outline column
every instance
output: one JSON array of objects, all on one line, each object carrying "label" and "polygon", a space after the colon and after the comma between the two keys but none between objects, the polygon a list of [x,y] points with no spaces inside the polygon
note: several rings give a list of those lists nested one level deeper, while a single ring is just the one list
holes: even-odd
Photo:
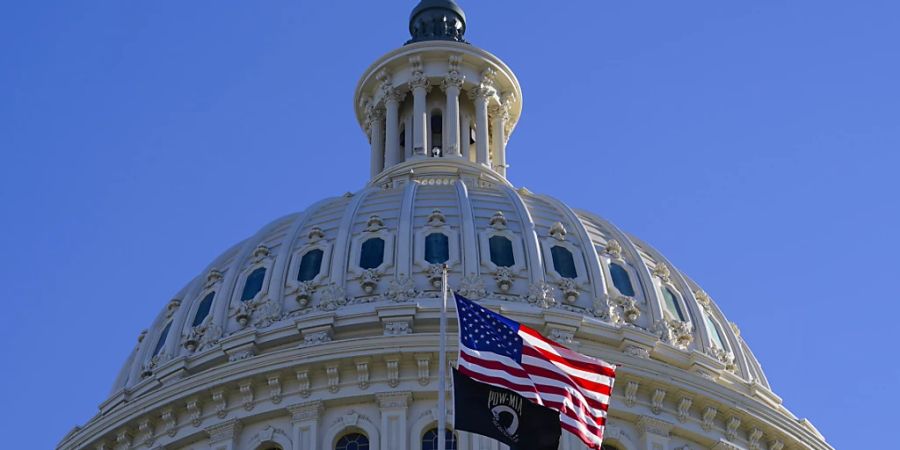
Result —
[{"label": "column", "polygon": [[205,430],[209,436],[209,448],[212,450],[239,450],[238,441],[242,427],[241,422],[235,418],[207,428]]},{"label": "column", "polygon": [[640,433],[640,450],[661,450],[668,449],[670,431],[674,428],[673,424],[647,416],[640,416],[637,422],[637,428]]},{"label": "column", "polygon": [[287,408],[291,415],[292,431],[294,450],[312,450],[318,448],[318,431],[319,419],[324,409],[322,401],[315,401],[292,406]]},{"label": "column", "polygon": [[376,394],[376,399],[381,411],[381,437],[380,448],[394,450],[408,450],[409,446],[407,437],[409,433],[407,429],[407,412],[409,400],[411,399],[411,393],[407,392],[398,392],[394,393],[386,393]]},{"label": "column", "polygon": [[403,97],[396,89],[390,89],[385,96],[385,125],[386,129],[385,134],[385,168],[393,166],[402,162],[404,149],[401,149],[399,143],[399,104]]},{"label": "column", "polygon": [[460,145],[459,95],[463,82],[463,78],[457,71],[453,71],[442,81],[442,88],[446,94],[446,105],[444,117],[444,127],[443,134],[445,143],[442,143],[444,149],[444,155],[461,156]]},{"label": "column", "polygon": [[428,129],[426,106],[426,98],[430,87],[427,79],[421,71],[414,72],[413,79],[408,82],[413,93],[413,156],[425,157],[428,153],[427,144],[427,127]]},{"label": "column", "polygon": [[476,117],[475,118],[476,142],[476,162],[485,165],[489,164],[488,151],[488,143],[489,139],[488,130],[488,100],[494,90],[482,88],[477,88],[471,93],[474,100]]},{"label": "column", "polygon": [[460,118],[460,140],[461,138],[460,144],[461,154],[465,160],[469,161],[471,160],[470,151],[470,117],[467,115],[462,115]]},{"label": "column", "polygon": [[501,104],[492,108],[493,129],[492,144],[491,152],[493,156],[493,169],[503,176],[506,174],[505,148],[506,141],[505,134],[506,124],[509,118],[508,109],[506,104]]},{"label": "column", "polygon": [[371,149],[370,165],[371,177],[377,176],[384,168],[384,111],[377,107],[372,107],[367,112],[367,120],[369,124],[369,128]]}]

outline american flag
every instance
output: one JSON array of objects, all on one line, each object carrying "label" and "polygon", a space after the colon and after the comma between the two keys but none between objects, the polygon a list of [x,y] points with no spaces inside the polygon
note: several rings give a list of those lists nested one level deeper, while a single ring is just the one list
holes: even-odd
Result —
[{"label": "american flag", "polygon": [[560,412],[560,427],[579,437],[589,448],[600,449],[604,431],[616,366],[595,358],[580,354],[545,338],[537,332],[506,317],[488,310],[455,293],[459,325],[460,351],[457,371],[477,381],[511,390],[536,403]]}]

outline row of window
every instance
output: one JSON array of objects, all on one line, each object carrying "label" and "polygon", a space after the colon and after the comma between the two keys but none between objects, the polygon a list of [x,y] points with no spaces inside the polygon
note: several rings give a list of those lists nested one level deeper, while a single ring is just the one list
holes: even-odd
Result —
[{"label": "row of window", "polygon": [[[334,450],[370,450],[369,439],[365,434],[359,433],[349,433],[340,437],[335,444]],[[438,450],[438,444],[439,434],[436,428],[432,428],[423,435],[421,442],[421,450]],[[456,450],[457,447],[456,438],[452,431],[445,429],[445,448],[448,450]],[[264,449],[267,450],[281,450],[278,446]]]}]

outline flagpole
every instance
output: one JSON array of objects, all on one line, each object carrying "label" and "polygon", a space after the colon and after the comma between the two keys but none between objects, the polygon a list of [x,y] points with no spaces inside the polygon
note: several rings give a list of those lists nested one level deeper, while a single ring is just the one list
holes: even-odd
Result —
[{"label": "flagpole", "polygon": [[438,422],[437,426],[438,434],[438,450],[446,450],[446,366],[447,362],[446,353],[446,322],[448,291],[448,266],[444,264],[442,274],[442,301],[440,317],[439,370],[438,399]]}]

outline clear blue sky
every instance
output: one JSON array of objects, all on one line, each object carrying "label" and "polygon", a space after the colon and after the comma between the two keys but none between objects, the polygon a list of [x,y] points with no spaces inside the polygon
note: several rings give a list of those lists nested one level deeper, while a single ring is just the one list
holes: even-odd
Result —
[{"label": "clear blue sky", "polygon": [[[518,75],[524,91],[524,114],[509,144],[510,180],[595,212],[654,245],[707,290],[742,331],[786,405],[800,417],[808,417],[838,449],[883,449],[882,436],[895,429],[900,363],[896,348],[898,307],[900,120],[900,5],[895,1],[574,1],[546,2],[461,0],[469,16],[468,40],[502,57]],[[376,58],[406,41],[407,16],[416,0],[371,2],[249,1],[9,1],[0,6],[0,249],[3,320],[0,329],[0,434],[5,448],[51,448],[71,427],[92,417],[138,335],[177,290],[223,250],[279,216],[304,209],[318,199],[362,188],[368,173],[368,148],[351,112],[356,77]]]}]

